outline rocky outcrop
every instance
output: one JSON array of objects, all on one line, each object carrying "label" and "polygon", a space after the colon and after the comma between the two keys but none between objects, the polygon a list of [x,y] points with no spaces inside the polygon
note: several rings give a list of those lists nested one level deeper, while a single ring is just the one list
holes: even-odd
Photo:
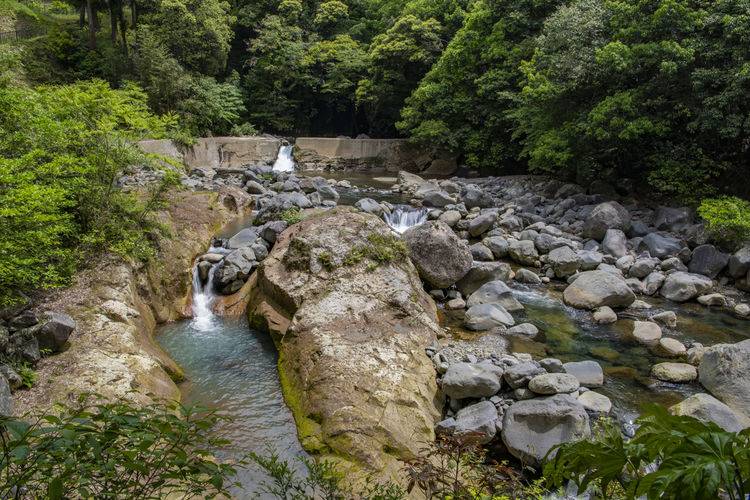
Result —
[{"label": "rocky outcrop", "polygon": [[[169,230],[170,237],[158,241],[158,257],[146,266],[127,262],[115,256],[105,256],[77,276],[75,285],[53,294],[37,307],[41,310],[64,311],[74,320],[75,328],[67,339],[67,350],[57,355],[43,358],[37,365],[38,382],[31,389],[14,393],[15,413],[19,415],[32,410],[47,410],[54,402],[74,399],[81,392],[93,392],[109,398],[120,397],[141,403],[149,402],[152,397],[179,398],[179,392],[175,382],[183,376],[180,369],[153,339],[155,324],[182,317],[190,311],[189,296],[193,258],[203,250],[215,231],[243,209],[245,197],[233,191],[218,193],[181,192],[170,195],[167,210],[161,214],[161,221]],[[52,345],[63,340],[71,324],[66,318],[53,318],[45,337]]]},{"label": "rocky outcrop", "polygon": [[416,269],[406,255],[406,247],[379,218],[369,214],[339,208],[309,217],[281,234],[275,246],[251,280],[255,280],[248,314],[252,326],[271,332],[279,349],[279,371],[285,398],[295,417],[301,443],[309,451],[385,477],[398,477],[402,460],[415,456],[422,444],[433,439],[433,426],[439,417],[437,388],[432,363],[423,350],[435,340],[438,330],[435,304],[424,291]]}]

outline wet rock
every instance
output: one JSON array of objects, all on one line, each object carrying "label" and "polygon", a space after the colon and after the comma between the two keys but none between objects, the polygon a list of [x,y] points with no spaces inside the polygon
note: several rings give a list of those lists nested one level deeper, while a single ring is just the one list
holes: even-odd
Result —
[{"label": "wet rock", "polygon": [[672,311],[666,311],[652,315],[651,319],[656,322],[667,326],[674,329],[677,325],[677,318],[676,314]]},{"label": "wet rock", "polygon": [[577,401],[583,406],[585,410],[597,414],[607,414],[611,411],[612,405],[611,401],[608,397],[594,391],[586,391],[578,396]]},{"label": "wet rock", "polygon": [[637,252],[646,251],[653,257],[662,259],[679,254],[685,246],[683,242],[676,238],[658,233],[648,233],[641,241],[637,248]]},{"label": "wet rock", "polygon": [[506,411],[503,420],[502,439],[511,454],[528,464],[539,465],[550,449],[559,444],[584,439],[590,435],[589,418],[583,406],[574,398],[566,394],[559,394],[548,397],[516,402]]},{"label": "wet rock", "polygon": [[699,366],[705,353],[707,349],[706,347],[699,343],[693,343],[686,353],[686,358],[689,363],[695,366]]},{"label": "wet rock", "polygon": [[546,373],[535,376],[529,382],[528,387],[533,393],[544,395],[550,395],[563,393],[568,394],[577,391],[580,385],[578,379],[574,376],[567,373]]},{"label": "wet rock", "polygon": [[726,404],[736,412],[746,418],[750,418],[750,339],[734,344],[718,344],[706,349],[699,367],[700,383],[714,396]]},{"label": "wet rock", "polygon": [[563,278],[575,274],[578,270],[580,266],[580,260],[578,256],[573,250],[566,246],[553,249],[548,255],[546,260],[550,265],[556,277]]},{"label": "wet rock", "polygon": [[678,357],[685,356],[687,352],[686,346],[674,338],[662,337],[658,341],[655,347],[655,350],[658,355],[665,357]]},{"label": "wet rock", "polygon": [[742,303],[744,304],[738,304],[734,307],[734,311],[735,315],[741,318],[746,318],[750,317],[750,305],[746,304]]},{"label": "wet rock", "polygon": [[538,363],[531,361],[526,361],[506,367],[503,378],[511,388],[515,389],[526,386],[531,379],[535,376],[545,373],[545,370]]},{"label": "wet rock", "polygon": [[535,266],[539,258],[538,253],[534,245],[533,241],[525,240],[510,240],[509,242],[508,253],[509,257],[519,264]]},{"label": "wet rock", "polygon": [[691,396],[669,408],[670,413],[676,415],[692,417],[705,422],[712,422],[729,432],[739,432],[750,425],[750,421],[732,410],[731,408],[709,394],[699,393]]},{"label": "wet rock", "polygon": [[633,303],[635,296],[624,280],[608,272],[597,270],[580,273],[564,291],[563,296],[565,303],[573,307],[592,310],[602,306],[619,307],[627,307]]},{"label": "wet rock", "polygon": [[585,237],[592,238],[600,242],[604,238],[608,229],[618,229],[625,232],[629,230],[631,225],[629,212],[617,202],[612,201],[597,205],[589,214],[584,224],[583,232]]},{"label": "wet rock", "polygon": [[46,349],[52,352],[61,352],[68,339],[76,327],[76,323],[71,316],[63,313],[55,312],[46,312],[41,319],[40,326],[35,329],[36,336],[38,343],[40,349]]},{"label": "wet rock", "polygon": [[494,280],[483,285],[473,293],[472,293],[467,302],[468,307],[472,307],[481,304],[488,304],[492,303],[501,305],[505,309],[510,312],[524,309],[523,305],[514,298],[512,294],[512,290],[502,281],[498,280]]},{"label": "wet rock", "polygon": [[712,245],[701,245],[694,249],[688,268],[689,272],[704,275],[714,279],[727,265],[729,261],[729,256],[722,252]]},{"label": "wet rock", "polygon": [[524,268],[520,268],[516,273],[514,279],[519,282],[528,284],[537,285],[541,284],[542,282],[541,278],[534,272]]},{"label": "wet rock", "polygon": [[727,299],[722,295],[718,293],[714,293],[710,294],[702,295],[697,298],[697,302],[705,306],[714,307],[727,307]]},{"label": "wet rock", "polygon": [[566,372],[576,378],[582,386],[589,387],[599,387],[603,385],[604,381],[604,377],[602,368],[596,361],[588,360],[565,363],[563,366]]},{"label": "wet rock", "polygon": [[214,273],[214,286],[219,293],[227,295],[237,292],[247,280],[257,264],[254,253],[250,247],[243,247],[232,252],[218,265]]},{"label": "wet rock", "polygon": [[632,335],[637,342],[649,346],[656,345],[662,336],[662,331],[658,324],[650,321],[635,321],[633,325],[633,330]]},{"label": "wet rock", "polygon": [[473,259],[468,245],[457,237],[453,230],[444,223],[437,221],[430,221],[408,229],[403,235],[403,239],[409,248],[411,259],[423,279],[435,288],[446,288],[452,285],[465,276],[470,271]]},{"label": "wet rock", "polygon": [[665,280],[660,292],[663,297],[676,302],[684,302],[692,299],[710,290],[713,285],[712,280],[702,275],[683,272],[675,272],[668,275]]},{"label": "wet rock", "polygon": [[627,238],[624,232],[618,229],[608,229],[605,234],[602,244],[602,248],[604,252],[617,258],[627,255]]},{"label": "wet rock", "polygon": [[340,196],[336,189],[332,186],[324,179],[320,177],[315,177],[317,178],[313,178],[313,185],[316,191],[320,195],[321,200],[326,201],[331,201],[338,202]]},{"label": "wet rock", "polygon": [[442,380],[442,389],[444,394],[455,399],[490,397],[500,391],[503,372],[502,368],[488,364],[466,363],[456,363],[449,366]]},{"label": "wet rock", "polygon": [[689,364],[685,363],[663,362],[653,366],[651,370],[651,376],[665,382],[680,383],[686,383],[694,381],[698,378],[698,374],[696,368]]},{"label": "wet rock", "polygon": [[497,212],[493,211],[490,211],[483,213],[473,219],[469,222],[468,231],[471,236],[477,237],[486,232],[491,228],[497,219]]},{"label": "wet rock", "polygon": [[505,282],[509,281],[512,275],[512,271],[509,264],[502,262],[474,262],[465,276],[458,281],[456,285],[460,292],[465,296],[469,296],[484,284],[490,281],[500,280]]},{"label": "wet rock", "polygon": [[603,306],[594,310],[593,318],[596,323],[601,324],[610,324],[616,322],[618,318],[616,313],[608,306]]},{"label": "wet rock", "polygon": [[501,306],[497,304],[479,304],[471,307],[467,310],[464,321],[465,327],[470,330],[479,331],[488,330],[495,327],[502,326],[513,326],[515,322],[512,316]]},{"label": "wet rock", "polygon": [[378,216],[378,217],[383,215],[383,207],[379,203],[374,200],[370,198],[364,198],[359,200],[355,203],[355,207],[365,212]]},{"label": "wet rock", "polygon": [[538,328],[534,325],[530,323],[523,323],[509,328],[507,332],[510,334],[521,335],[525,336],[532,337],[536,336],[539,332]]}]

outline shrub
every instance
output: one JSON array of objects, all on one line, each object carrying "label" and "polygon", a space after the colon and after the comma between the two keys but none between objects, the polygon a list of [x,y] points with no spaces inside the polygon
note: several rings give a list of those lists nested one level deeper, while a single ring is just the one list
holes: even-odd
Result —
[{"label": "shrub", "polygon": [[290,226],[298,223],[302,220],[302,216],[301,212],[299,208],[294,207],[283,211],[280,215],[280,219],[287,223]]},{"label": "shrub", "polygon": [[18,418],[0,417],[0,493],[2,498],[162,498],[171,495],[189,497],[211,498],[227,494],[236,470],[230,465],[217,462],[210,451],[228,443],[214,437],[209,431],[222,417],[211,411],[174,404],[155,403],[139,409],[125,402],[95,403],[92,396],[83,395],[74,405],[58,407],[59,413],[42,415],[33,419],[32,424]]},{"label": "shrub", "polygon": [[705,199],[701,202],[698,213],[705,220],[707,228],[713,238],[718,242],[733,248],[750,239],[750,202],[736,197],[725,197]]},{"label": "shrub", "polygon": [[662,406],[649,405],[637,422],[639,426],[633,439],[627,441],[614,424],[605,422],[600,428],[595,440],[564,444],[554,448],[556,455],[545,464],[543,472],[546,479],[553,484],[562,486],[569,480],[575,481],[581,492],[592,486],[608,499],[613,486],[624,491],[626,497],[710,499],[724,497],[741,500],[750,492],[750,430],[734,433],[726,432],[713,423],[705,423],[691,417],[670,415]]}]

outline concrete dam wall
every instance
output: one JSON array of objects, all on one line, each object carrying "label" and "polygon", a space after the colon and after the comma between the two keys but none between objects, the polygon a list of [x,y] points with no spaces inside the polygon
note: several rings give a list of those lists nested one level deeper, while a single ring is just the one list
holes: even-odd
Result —
[{"label": "concrete dam wall", "polygon": [[183,163],[190,169],[194,168],[220,170],[237,169],[249,164],[271,164],[275,161],[282,140],[270,137],[209,137],[197,139],[195,143],[188,147],[181,147],[170,140],[146,140],[137,143],[143,152],[158,154],[174,159]]}]

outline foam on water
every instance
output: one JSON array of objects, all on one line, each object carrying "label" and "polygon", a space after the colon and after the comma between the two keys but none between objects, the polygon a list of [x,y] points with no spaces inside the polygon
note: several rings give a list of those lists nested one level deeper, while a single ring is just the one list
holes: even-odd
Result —
[{"label": "foam on water", "polygon": [[384,214],[383,217],[386,223],[395,231],[400,234],[404,232],[411,227],[424,223],[427,219],[429,210],[425,208],[416,208],[405,205],[401,205],[394,207],[390,214]]}]

